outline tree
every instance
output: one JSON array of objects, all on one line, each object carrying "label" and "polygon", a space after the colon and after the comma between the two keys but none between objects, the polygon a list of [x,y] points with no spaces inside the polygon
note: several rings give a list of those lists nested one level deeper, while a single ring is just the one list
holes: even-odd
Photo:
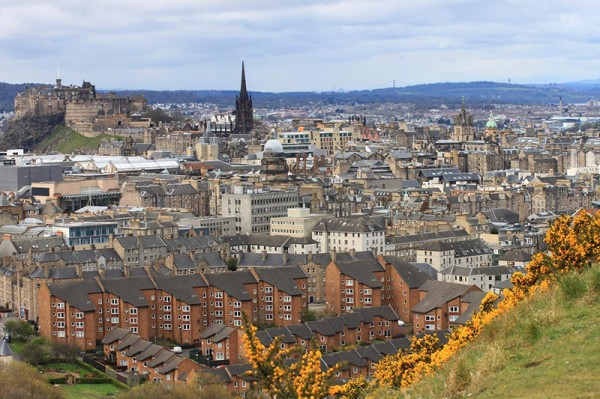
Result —
[{"label": "tree", "polygon": [[80,350],[78,347],[66,344],[60,343],[51,343],[51,351],[54,358],[66,360],[64,361],[69,362],[74,362],[78,358],[80,354]]},{"label": "tree", "polygon": [[238,259],[234,257],[232,257],[227,261],[228,269],[228,270],[233,271],[237,271]]},{"label": "tree", "polygon": [[46,363],[50,361],[51,357],[52,349],[51,345],[48,340],[42,337],[34,339],[23,346],[20,355],[23,360],[30,364],[34,365],[38,365]]},{"label": "tree", "polygon": [[23,340],[27,340],[34,335],[34,331],[32,326],[27,322],[22,320],[18,320],[12,319],[14,320],[9,320],[4,323],[4,331],[10,334],[11,338],[16,339]]},{"label": "tree", "polygon": [[256,336],[257,328],[249,323],[244,315],[244,326],[245,330],[244,343],[246,355],[253,368],[248,372],[248,376],[257,379],[256,389],[258,397],[296,399],[323,398],[327,396],[336,372],[342,364],[322,372],[321,365],[322,353],[315,346],[311,341],[309,347],[305,349],[298,345],[285,349],[281,348],[282,336],[275,337],[269,346],[265,347]]},{"label": "tree", "polygon": [[36,369],[20,361],[11,361],[13,362],[0,363],[0,377],[1,397],[4,399],[63,399],[59,391],[55,389],[44,380]]}]

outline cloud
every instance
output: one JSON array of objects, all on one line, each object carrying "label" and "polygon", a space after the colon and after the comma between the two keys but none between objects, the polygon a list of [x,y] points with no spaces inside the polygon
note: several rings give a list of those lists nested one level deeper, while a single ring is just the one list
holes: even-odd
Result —
[{"label": "cloud", "polygon": [[102,0],[95,2],[72,0],[0,0],[0,79],[12,82],[51,82],[55,77],[58,62],[65,83],[78,83],[84,78],[93,82],[100,88],[207,89],[238,89],[240,61],[246,60],[249,89],[262,91],[331,90],[334,84],[349,90],[390,86],[394,79],[398,85],[443,81],[486,80],[532,82],[547,79],[567,81],[597,77],[600,36],[599,9],[593,1],[517,0],[482,1],[472,0],[371,1],[335,0],[276,1],[266,0],[169,0]]}]

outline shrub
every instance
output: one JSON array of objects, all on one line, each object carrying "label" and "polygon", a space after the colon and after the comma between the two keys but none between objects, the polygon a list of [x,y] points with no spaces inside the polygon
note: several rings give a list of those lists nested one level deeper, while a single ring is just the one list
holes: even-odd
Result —
[{"label": "shrub", "polygon": [[571,274],[563,277],[560,281],[560,286],[562,294],[564,295],[566,299],[573,300],[577,299],[583,296],[587,291],[587,287],[585,281],[579,275],[575,274]]}]

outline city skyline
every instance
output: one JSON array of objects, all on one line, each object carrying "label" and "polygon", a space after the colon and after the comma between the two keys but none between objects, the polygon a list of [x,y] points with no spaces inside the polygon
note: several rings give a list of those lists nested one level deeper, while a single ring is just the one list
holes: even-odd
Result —
[{"label": "city skyline", "polygon": [[600,27],[596,25],[600,12],[591,1],[576,1],[566,4],[556,1],[503,1],[492,3],[469,0],[406,2],[311,1],[278,3],[271,1],[246,2],[236,1],[155,1],[150,4],[139,0],[123,2],[108,0],[93,5],[66,0],[22,2],[2,0],[0,19],[0,80],[12,83],[33,82],[51,83],[59,73],[65,84],[78,84],[85,79],[104,89],[152,89],[156,90],[205,89],[235,90],[239,88],[239,73],[242,60],[246,63],[249,90],[273,92],[355,90],[439,82],[482,80],[519,83],[557,83],[598,78]]}]

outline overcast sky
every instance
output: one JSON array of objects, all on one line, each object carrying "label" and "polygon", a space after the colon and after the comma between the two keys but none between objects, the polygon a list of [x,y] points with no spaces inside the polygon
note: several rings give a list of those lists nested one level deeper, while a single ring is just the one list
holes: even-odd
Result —
[{"label": "overcast sky", "polygon": [[84,78],[102,89],[239,89],[240,62],[245,59],[248,88],[252,91],[316,91],[368,89],[397,86],[435,82],[489,80],[518,83],[547,83],[600,78],[600,4],[595,0],[392,0],[386,1],[266,0],[0,0],[0,81],[15,83],[30,82],[52,83],[56,77],[58,64],[64,84],[80,84]]}]

